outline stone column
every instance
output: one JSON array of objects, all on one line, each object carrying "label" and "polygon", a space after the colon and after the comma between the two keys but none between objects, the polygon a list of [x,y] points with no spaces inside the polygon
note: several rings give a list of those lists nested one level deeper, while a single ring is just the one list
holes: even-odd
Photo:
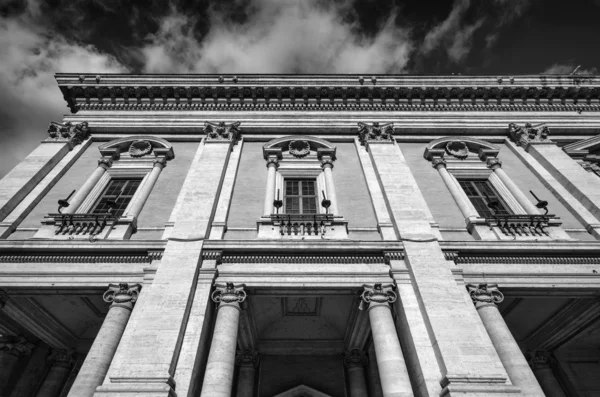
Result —
[{"label": "stone column", "polygon": [[361,350],[356,349],[345,352],[344,363],[347,369],[350,392],[350,397],[368,397],[368,391],[365,376],[364,368],[368,362],[366,355]]},{"label": "stone column", "polygon": [[35,392],[45,371],[45,365],[46,359],[49,354],[49,347],[42,345],[35,347],[30,358],[19,379],[15,385],[9,397],[31,397]]},{"label": "stone column", "polygon": [[[269,156],[267,159],[267,182],[265,192],[265,199],[264,204],[263,215],[266,217],[270,216],[273,213],[274,209],[273,203],[275,198],[276,184],[276,171],[278,167],[278,160],[276,156]],[[280,192],[280,200],[282,196],[284,192]]]},{"label": "stone column", "polygon": [[[327,190],[327,199],[331,201],[331,205],[328,211],[331,214],[337,215],[341,215],[339,212],[336,193],[335,188],[332,171],[333,167],[333,158],[330,156],[322,156],[321,161],[322,167],[324,171],[325,181],[326,186]],[[321,199],[324,197],[320,197]]]},{"label": "stone column", "polygon": [[125,215],[135,217],[137,218],[154,187],[162,170],[166,167],[167,161],[165,157],[161,157],[154,160],[154,165],[146,180],[141,189],[136,195],[139,198],[134,202],[133,202],[130,208]]},{"label": "stone column", "polygon": [[368,350],[368,371],[369,397],[383,397],[383,393],[381,387],[379,371],[377,367],[376,352],[375,354],[374,344],[370,343]]},{"label": "stone column", "polygon": [[546,397],[567,397],[567,396],[554,374],[552,367],[555,363],[555,359],[551,356],[550,352],[544,351],[537,351],[530,355],[529,360],[529,364],[530,364],[534,374],[538,381]]},{"label": "stone column", "polygon": [[113,162],[112,159],[104,158],[98,161],[98,166],[87,180],[76,192],[69,202],[69,206],[63,210],[63,213],[75,213],[76,211],[100,180],[107,170],[111,167]]},{"label": "stone column", "polygon": [[0,396],[8,395],[8,391],[7,388],[12,378],[13,372],[20,359],[31,355],[33,344],[29,343],[24,337],[13,337],[7,336],[0,338]]},{"label": "stone column", "polygon": [[72,355],[65,350],[53,350],[47,361],[50,364],[50,368],[36,396],[37,397],[57,397],[61,391],[72,367],[74,361]]},{"label": "stone column", "polygon": [[40,182],[73,147],[88,139],[90,131],[87,122],[74,125],[69,122],[62,124],[52,122],[48,129],[49,137],[23,160],[18,164],[0,180],[0,221],[5,219],[15,208]]},{"label": "stone column", "polygon": [[488,167],[495,173],[523,208],[527,214],[540,214],[539,210],[529,199],[516,185],[508,175],[504,171],[501,167],[502,163],[499,159],[495,158],[487,158],[486,162]]},{"label": "stone column", "polygon": [[465,218],[477,218],[479,215],[460,186],[456,183],[454,178],[449,173],[446,168],[446,161],[442,158],[434,158],[432,161],[432,166],[437,170]]},{"label": "stone column", "polygon": [[129,319],[134,304],[137,299],[141,285],[135,284],[130,286],[126,283],[111,284],[103,296],[104,301],[112,304],[79,372],[75,381],[72,386],[68,397],[91,397],[98,386],[102,384]]},{"label": "stone column", "polygon": [[481,284],[477,285],[469,284],[467,288],[485,327],[500,358],[513,384],[520,388],[523,396],[532,396],[544,397],[543,393],[518,345],[507,326],[496,305],[503,301],[504,297],[495,284]]},{"label": "stone column", "polygon": [[254,393],[255,375],[257,364],[258,366],[259,357],[257,353],[252,351],[246,351],[242,352],[239,352],[236,358],[236,363],[239,367],[238,380],[236,395],[236,397],[253,397]]},{"label": "stone column", "polygon": [[202,388],[201,397],[230,397],[232,389],[240,310],[240,303],[246,299],[246,294],[243,289],[243,286],[235,286],[229,283],[225,285],[217,285],[215,290],[212,295],[213,301],[219,304],[215,326]]},{"label": "stone column", "polygon": [[363,303],[367,303],[378,368],[384,397],[413,397],[412,389],[406,365],[392,316],[390,304],[396,301],[397,297],[393,291],[391,285],[382,286],[380,283],[373,286],[365,286],[362,296]]}]

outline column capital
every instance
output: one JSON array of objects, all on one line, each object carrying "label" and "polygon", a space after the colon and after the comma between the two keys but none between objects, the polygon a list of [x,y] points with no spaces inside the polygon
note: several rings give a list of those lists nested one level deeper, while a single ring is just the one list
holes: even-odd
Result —
[{"label": "column capital", "polygon": [[57,366],[65,368],[71,368],[74,363],[75,363],[75,359],[72,352],[62,349],[53,349],[50,355],[48,356],[47,361],[51,366]]},{"label": "column capital", "polygon": [[433,158],[431,162],[432,163],[432,167],[438,170],[441,168],[446,168],[447,164],[446,160],[442,157],[435,157],[437,158]]},{"label": "column capital", "polygon": [[84,122],[76,124],[69,122],[61,123],[55,122],[51,122],[47,131],[49,135],[45,142],[50,142],[69,143],[73,146],[80,144],[90,136],[90,129],[87,122]]},{"label": "column capital", "polygon": [[537,350],[539,351],[530,352],[527,356],[527,360],[531,368],[535,370],[547,368],[551,368],[557,361],[552,356],[551,352],[544,350]]},{"label": "column capital", "polygon": [[366,355],[362,350],[356,349],[346,350],[344,354],[344,365],[349,368],[354,367],[365,367],[368,363],[368,359]]},{"label": "column capital", "polygon": [[232,283],[227,283],[225,284],[215,284],[216,289],[211,295],[212,300],[217,303],[222,303],[226,304],[231,303],[241,303],[246,300],[247,295],[244,289],[244,284],[236,286]]},{"label": "column capital", "polygon": [[320,161],[321,161],[321,166],[323,169],[328,168],[334,169],[333,168],[333,164],[334,160],[331,157],[327,156],[323,156]]},{"label": "column capital", "polygon": [[266,164],[267,168],[271,167],[275,167],[276,170],[279,166],[279,159],[275,156],[268,156],[266,160]]},{"label": "column capital", "polygon": [[257,352],[250,350],[245,350],[243,351],[239,351],[236,355],[235,363],[240,366],[255,367],[259,364],[259,355]]},{"label": "column capital", "polygon": [[497,284],[492,284],[482,283],[477,285],[473,284],[469,284],[466,286],[472,299],[474,304],[496,304],[501,303],[504,299],[504,295],[498,289]]},{"label": "column capital", "polygon": [[371,125],[360,122],[358,124],[358,129],[359,139],[362,145],[372,142],[389,143],[393,143],[394,125],[393,123],[389,123],[380,125],[379,122],[373,122]]},{"label": "column capital", "polygon": [[535,126],[527,122],[524,126],[517,125],[516,123],[510,123],[508,127],[509,137],[513,141],[519,146],[527,147],[533,143],[552,143],[548,138],[550,131],[548,127],[542,123]]},{"label": "column capital", "polygon": [[223,122],[214,123],[206,121],[204,127],[203,132],[207,135],[206,139],[209,143],[211,141],[222,142],[233,142],[233,144],[236,144],[240,137],[241,132],[239,127],[241,123],[240,121],[227,124]]},{"label": "column capital", "polygon": [[488,157],[486,160],[486,166],[491,169],[494,170],[501,167],[502,165],[502,161],[497,158],[493,157]]},{"label": "column capital", "polygon": [[0,352],[14,356],[19,358],[29,356],[35,346],[24,338],[25,337],[19,336],[13,337],[9,336],[0,337]]},{"label": "column capital", "polygon": [[110,284],[108,289],[103,295],[103,300],[108,303],[112,303],[111,307],[116,306],[127,308],[131,310],[133,308],[133,304],[137,301],[141,287],[141,284],[136,284],[130,285],[127,283],[120,283],[118,284]]},{"label": "column capital", "polygon": [[112,167],[113,163],[113,158],[109,157],[104,157],[98,160],[98,166],[103,168],[106,169]]},{"label": "column capital", "polygon": [[387,303],[387,304],[395,302],[397,298],[396,294],[393,290],[393,284],[384,285],[380,284],[373,285],[363,285],[364,290],[361,296],[362,301],[360,309],[362,309],[362,304],[365,303],[369,304],[372,303]]},{"label": "column capital", "polygon": [[155,167],[159,167],[162,169],[166,167],[167,165],[167,161],[166,157],[157,157],[157,158],[153,160],[153,166]]}]

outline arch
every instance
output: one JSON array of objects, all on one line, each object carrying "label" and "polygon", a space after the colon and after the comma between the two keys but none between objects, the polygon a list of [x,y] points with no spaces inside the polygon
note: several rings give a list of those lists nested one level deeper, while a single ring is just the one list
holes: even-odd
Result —
[{"label": "arch", "polygon": [[114,158],[119,158],[120,153],[128,151],[132,143],[136,141],[147,141],[151,146],[153,151],[156,155],[165,156],[168,161],[175,157],[172,145],[164,139],[153,136],[129,136],[122,138],[118,138],[100,145],[98,149],[103,156],[111,156]]},{"label": "arch", "polygon": [[461,142],[465,144],[469,152],[481,153],[485,151],[486,155],[497,154],[501,148],[486,141],[470,137],[462,136],[448,136],[436,139],[430,142],[426,147],[424,153],[424,158],[431,161],[434,157],[443,156],[449,143],[456,142]]},{"label": "arch", "polygon": [[311,136],[299,135],[301,136],[288,136],[271,140],[264,145],[263,144],[263,149],[283,148],[287,148],[287,147],[291,141],[297,141],[299,140],[306,141],[309,143],[311,150],[316,150],[320,148],[323,148],[335,150],[336,147],[331,143],[329,141]]}]

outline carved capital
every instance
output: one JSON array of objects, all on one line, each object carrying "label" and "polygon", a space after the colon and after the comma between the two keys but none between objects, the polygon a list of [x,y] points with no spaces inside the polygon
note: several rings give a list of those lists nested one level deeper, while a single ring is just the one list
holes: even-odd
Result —
[{"label": "carved capital", "polygon": [[113,166],[113,159],[111,158],[104,157],[99,160],[98,161],[98,166],[107,169]]},{"label": "carved capital", "polygon": [[279,160],[278,158],[273,156],[269,156],[266,161],[266,165],[268,169],[270,166],[274,166],[276,170],[279,166]]},{"label": "carved capital", "polygon": [[344,356],[344,362],[345,366],[350,367],[365,367],[368,363],[368,359],[366,355],[362,350],[355,349],[345,351]]},{"label": "carved capital", "polygon": [[534,371],[540,369],[551,368],[556,362],[549,351],[541,350],[537,350],[539,351],[532,352],[527,355],[527,359],[530,366]]},{"label": "carved capital", "polygon": [[222,122],[216,123],[206,122],[203,131],[207,136],[207,141],[226,141],[233,142],[234,145],[239,139],[241,132],[239,127],[241,123],[240,122],[236,122],[229,124]]},{"label": "carved capital", "polygon": [[242,303],[246,298],[246,293],[244,290],[244,285],[240,285],[236,286],[232,283],[228,283],[224,285],[220,284],[215,285],[216,289],[211,296],[212,300],[217,303]]},{"label": "carved capital", "polygon": [[130,285],[127,283],[120,283],[118,284],[110,284],[108,289],[103,295],[103,300],[108,303],[112,303],[111,307],[116,306],[125,307],[131,309],[138,298],[141,287],[141,284],[136,284]]},{"label": "carved capital", "polygon": [[536,143],[547,141],[550,131],[548,127],[542,124],[533,127],[530,123],[526,123],[524,126],[520,126],[514,123],[510,123],[508,127],[509,131],[509,138],[513,141],[519,146],[527,147],[531,143]]},{"label": "carved capital", "polygon": [[370,125],[360,122],[358,124],[358,132],[360,141],[363,146],[368,142],[393,142],[394,127],[394,123],[389,123],[380,125],[377,121]]},{"label": "carved capital", "polygon": [[57,366],[67,368],[71,368],[75,361],[74,357],[72,352],[66,350],[60,349],[53,349],[50,355],[47,359],[47,362],[52,366]]},{"label": "carved capital", "polygon": [[333,168],[333,159],[329,157],[322,157],[321,162],[321,166],[323,169],[328,168],[334,169]]},{"label": "carved capital", "polygon": [[244,351],[239,351],[236,356],[235,363],[240,366],[249,366],[256,367],[259,362],[259,353],[249,350]]},{"label": "carved capital", "polygon": [[504,299],[504,295],[498,290],[498,286],[495,284],[480,283],[479,285],[469,284],[466,286],[472,299],[475,304],[496,304],[501,303]]},{"label": "carved capital", "polygon": [[486,163],[487,167],[493,170],[502,166],[502,161],[496,158],[487,158]]},{"label": "carved capital", "polygon": [[167,159],[164,157],[160,157],[153,160],[153,166],[156,167],[165,168],[167,165]]},{"label": "carved capital", "polygon": [[437,169],[442,168],[446,168],[447,164],[446,160],[445,159],[440,157],[441,158],[436,158],[432,159],[432,164],[433,168]]},{"label": "carved capital", "polygon": [[63,123],[51,122],[47,131],[49,135],[47,141],[64,142],[68,142],[73,146],[80,144],[90,136],[90,129],[87,122],[77,123],[79,124],[73,124],[70,122]]},{"label": "carved capital", "polygon": [[19,358],[29,356],[34,348],[34,345],[26,340],[24,337],[20,336],[16,337],[7,336],[3,337],[0,337],[0,352],[14,356]]},{"label": "carved capital", "polygon": [[[397,296],[393,290],[393,285],[389,284],[387,285],[378,284],[373,285],[364,285],[364,290],[362,294],[361,293],[362,302],[369,304],[372,303],[391,303],[396,302]],[[361,306],[362,309],[362,303]]]}]

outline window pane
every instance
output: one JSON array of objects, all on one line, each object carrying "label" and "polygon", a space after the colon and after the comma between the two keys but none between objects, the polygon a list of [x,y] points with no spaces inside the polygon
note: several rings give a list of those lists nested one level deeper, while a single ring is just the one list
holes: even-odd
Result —
[{"label": "window pane", "polygon": [[286,207],[285,209],[286,213],[295,214],[300,213],[300,198],[296,197],[286,197]]},{"label": "window pane", "polygon": [[317,210],[316,201],[314,197],[310,198],[303,198],[302,201],[303,213],[308,214],[312,214],[317,213]]},{"label": "window pane", "polygon": [[106,204],[110,201],[117,204],[113,208],[111,213],[113,216],[120,217],[124,212],[140,184],[142,180],[136,179],[112,179],[109,183],[105,190],[99,198],[92,210],[92,213],[103,214],[108,214],[109,206]]},{"label": "window pane", "polygon": [[[481,217],[492,217],[495,215],[510,215],[511,213],[491,183],[487,180],[460,180],[459,183]],[[488,205],[492,201],[498,201],[499,203],[494,212]]]},{"label": "window pane", "polygon": [[313,195],[314,197],[315,193],[315,185],[314,181],[302,181],[302,195],[304,196]]},{"label": "window pane", "polygon": [[286,183],[286,195],[298,195],[299,193],[299,181],[295,180],[287,180]]}]

